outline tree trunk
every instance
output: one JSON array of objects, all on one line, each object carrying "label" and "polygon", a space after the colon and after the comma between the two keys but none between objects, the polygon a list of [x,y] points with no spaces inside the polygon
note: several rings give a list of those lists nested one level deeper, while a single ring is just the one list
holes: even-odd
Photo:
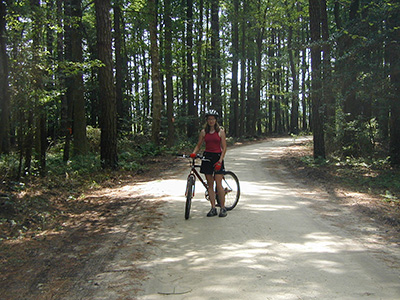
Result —
[{"label": "tree trunk", "polygon": [[260,114],[261,90],[262,63],[262,54],[263,32],[263,25],[257,34],[256,45],[257,52],[256,53],[255,77],[254,90],[254,96],[253,113],[252,120],[253,118],[252,131],[253,131],[259,135],[261,134]]},{"label": "tree trunk", "polygon": [[[45,25],[45,29],[46,43],[45,41],[46,50],[48,54],[46,58],[46,63],[51,71],[51,75],[55,73],[57,64],[54,64],[55,54],[56,54],[55,49],[55,24],[58,24],[56,17],[57,15],[55,4],[56,1],[47,1],[46,17],[47,21]],[[46,139],[50,138],[53,140],[58,140],[59,136],[56,135],[56,129],[58,126],[58,120],[56,119],[50,121],[48,126]],[[45,84],[44,84],[46,92],[53,92],[57,90],[56,86],[57,82],[55,76],[53,81],[46,80]],[[50,105],[56,105],[57,102],[54,99]],[[50,76],[47,72],[46,77]]]},{"label": "tree trunk", "polygon": [[[254,136],[255,132],[255,122],[253,122],[254,110],[255,95],[254,80],[254,70],[255,66],[254,59],[254,55],[248,51],[247,66],[247,74],[246,78],[247,86],[247,90],[246,97],[247,95],[246,108],[246,112],[245,117],[246,115],[245,124],[246,128],[245,132],[247,136]],[[249,36],[248,42],[247,46],[252,43],[252,41]]]},{"label": "tree trunk", "polygon": [[98,55],[99,60],[104,64],[99,70],[99,96],[101,111],[100,117],[101,137],[100,145],[101,149],[101,160],[103,168],[116,168],[118,160],[117,151],[117,129],[116,100],[113,73],[112,50],[111,24],[110,15],[110,0],[95,0],[96,18],[96,24]]},{"label": "tree trunk", "polygon": [[396,166],[400,165],[400,92],[400,24],[399,17],[400,11],[399,0],[392,0],[393,8],[388,18],[388,25],[389,33],[388,40],[387,55],[390,66],[389,65],[390,78],[393,89],[390,100],[390,150],[391,164]]},{"label": "tree trunk", "polygon": [[115,71],[116,101],[118,121],[117,126],[119,131],[124,129],[124,121],[127,121],[128,117],[127,112],[128,110],[124,108],[124,100],[125,84],[127,76],[126,75],[127,71],[126,62],[124,51],[124,39],[125,35],[124,32],[125,28],[121,25],[123,16],[122,15],[121,8],[122,2],[119,0],[115,1],[114,8],[114,27],[115,35],[114,33],[115,57]]},{"label": "tree trunk", "polygon": [[[283,88],[282,81],[282,65],[280,60],[278,59],[276,64],[275,79],[276,92],[277,94],[275,97],[275,133],[282,134],[284,130],[283,124],[282,101],[282,92]],[[281,55],[281,42],[279,33],[275,35],[276,50],[275,56],[279,58]]]},{"label": "tree trunk", "polygon": [[[62,95],[61,104],[61,126],[65,136],[63,156],[63,159],[66,163],[70,158],[70,154],[71,142],[73,130],[72,131],[73,123],[73,98],[72,94],[74,86],[73,85],[73,76],[66,76],[63,72],[60,77],[64,79],[64,83],[66,87],[65,95]],[[72,17],[72,0],[68,0],[64,2],[64,28],[65,36],[64,40],[65,48],[64,61],[66,64],[68,60],[72,61]],[[59,45],[59,51],[62,51],[64,45]],[[62,3],[58,4],[62,7]],[[62,22],[60,19],[60,25]],[[58,37],[61,39],[63,37]]]},{"label": "tree trunk", "polygon": [[197,28],[198,36],[196,53],[197,63],[197,79],[195,97],[195,101],[197,108],[197,109],[201,108],[202,99],[201,94],[204,89],[203,67],[203,63],[204,59],[202,53],[203,53],[202,49],[203,43],[203,18],[204,4],[204,0],[200,0],[199,3],[199,16]]},{"label": "tree trunk", "polygon": [[[254,94],[253,117],[254,121],[252,126],[254,131],[257,135],[261,135],[262,131],[261,124],[260,107],[261,103],[262,77],[262,64],[263,46],[264,34],[266,25],[266,21],[268,9],[267,5],[262,15],[262,20],[257,20],[257,24],[258,30],[256,38],[256,58],[255,73]],[[257,6],[258,12],[261,18],[261,1],[259,0]]]},{"label": "tree trunk", "polygon": [[232,21],[232,73],[231,90],[230,111],[229,132],[231,136],[237,137],[239,134],[239,105],[238,74],[239,48],[239,0],[233,0],[234,11]]},{"label": "tree trunk", "polygon": [[[342,87],[342,95],[344,99],[343,106],[344,118],[346,122],[343,135],[342,146],[344,150],[344,155],[347,156],[359,155],[359,148],[355,141],[357,133],[355,128],[359,126],[358,124],[362,117],[363,106],[357,94],[357,77],[360,71],[355,67],[356,63],[356,55],[347,55],[348,52],[352,52],[356,42],[350,35],[347,35],[338,42],[339,53],[343,53],[346,57],[338,67],[343,82]],[[352,0],[350,7],[349,18],[351,22],[355,22],[359,18],[358,16],[359,0]],[[357,34],[354,28],[349,28],[350,33]]]},{"label": "tree trunk", "polygon": [[323,121],[322,109],[321,80],[321,72],[320,68],[321,64],[321,50],[319,45],[321,34],[320,21],[320,0],[309,0],[310,22],[311,44],[312,42],[311,51],[311,57],[312,87],[311,91],[312,113],[312,125],[314,145],[314,158],[325,158],[324,126]]},{"label": "tree trunk", "polygon": [[[274,77],[274,71],[270,71],[269,73],[268,80],[268,85],[269,89],[268,96],[268,134],[272,134],[274,130],[274,105],[273,100],[274,82],[275,78]],[[273,69],[274,53],[274,47],[273,45],[275,44],[274,37],[274,29],[270,29],[270,39],[268,51],[268,58],[271,63],[271,69]]]},{"label": "tree trunk", "polygon": [[274,128],[274,132],[280,134],[283,132],[282,120],[281,101],[281,95],[280,97],[281,91],[281,80],[280,65],[278,62],[277,69],[277,70],[274,75],[277,94],[276,96],[275,94],[274,109],[275,121]]},{"label": "tree trunk", "polygon": [[[83,73],[80,69],[71,78],[71,84],[68,88],[71,99],[73,115],[73,130],[74,140],[73,155],[85,155],[88,151],[88,145],[86,133],[86,116],[83,77]],[[71,0],[71,16],[74,21],[70,29],[71,31],[70,45],[71,53],[70,61],[77,63],[83,63],[82,36],[82,26],[81,22],[82,18],[81,0]]]},{"label": "tree trunk", "polygon": [[170,148],[174,143],[174,130],[173,107],[173,82],[172,75],[173,77],[172,68],[172,31],[171,8],[171,0],[165,0],[165,35],[165,57],[166,79],[166,85],[167,107],[167,117],[168,129],[167,144]]},{"label": "tree trunk", "polygon": [[308,108],[307,101],[307,91],[306,87],[307,71],[308,67],[307,66],[307,58],[306,51],[305,48],[302,52],[302,73],[301,71],[302,77],[301,85],[302,97],[301,101],[302,105],[302,130],[307,132],[308,128],[308,124],[307,119],[308,121],[307,112],[307,106]]},{"label": "tree trunk", "polygon": [[[44,86],[43,82],[44,76],[43,71],[40,67],[41,61],[40,53],[43,51],[41,42],[43,37],[43,24],[44,18],[42,14],[44,13],[39,0],[30,0],[30,6],[33,18],[32,35],[33,33],[32,44],[33,54],[32,58],[33,64],[33,86],[35,93],[33,100],[33,108],[29,117],[31,126],[35,126],[35,128],[32,132],[35,136],[34,142],[36,150],[35,156],[39,163],[39,172],[41,176],[45,176],[47,143],[46,120],[46,110],[41,98],[44,90]],[[26,159],[30,169],[31,158],[29,157],[31,150],[28,150]],[[28,139],[27,147],[33,147],[30,143],[31,135]]]},{"label": "tree trunk", "polygon": [[192,48],[193,46],[193,31],[192,33],[193,25],[193,0],[187,0],[187,19],[186,42],[186,47],[187,69],[187,89],[188,111],[188,118],[187,135],[189,138],[195,135],[197,136],[196,125],[196,117],[197,119],[196,109],[194,101],[194,91],[193,68]]},{"label": "tree trunk", "polygon": [[151,46],[150,50],[152,65],[151,67],[152,73],[151,79],[152,77],[153,107],[152,134],[152,142],[157,145],[159,144],[159,139],[161,124],[161,116],[162,98],[160,78],[160,73],[159,52],[157,38],[157,4],[155,0],[149,0],[148,3],[150,10],[150,20],[149,25]]},{"label": "tree trunk", "polygon": [[328,20],[327,7],[326,0],[321,0],[321,28],[323,44],[322,48],[323,52],[323,65],[322,72],[323,90],[322,90],[324,102],[326,103],[326,117],[327,121],[326,132],[326,137],[327,153],[331,152],[334,150],[336,131],[336,111],[335,98],[332,91],[332,79],[331,52],[331,48],[329,42],[329,27]]},{"label": "tree trunk", "polygon": [[219,27],[220,29],[219,20],[219,0],[211,0],[211,99],[213,108],[217,110],[222,118],[222,108],[221,85],[221,73],[220,50]]},{"label": "tree trunk", "polygon": [[299,102],[299,86],[298,73],[296,68],[296,64],[293,52],[296,51],[292,48],[293,30],[292,26],[290,25],[288,35],[288,44],[289,60],[292,79],[293,83],[293,87],[291,99],[291,104],[290,127],[290,132],[297,135],[299,131],[298,126],[299,120],[298,116]]},{"label": "tree trunk", "polygon": [[8,63],[8,59],[6,47],[6,18],[6,7],[4,2],[0,0],[0,125],[0,154],[4,153],[8,154],[10,150],[10,140],[9,136],[10,132],[10,104],[9,83],[8,78],[9,74]]},{"label": "tree trunk", "polygon": [[143,99],[143,105],[138,106],[140,107],[144,107],[144,109],[140,112],[141,116],[141,130],[142,130],[147,127],[147,118],[150,117],[151,113],[150,111],[151,107],[150,85],[149,84],[150,78],[151,80],[150,68],[147,64],[147,55],[143,48],[141,55],[142,60],[141,63],[142,63],[141,67],[142,69],[141,84],[144,89],[143,96],[141,95],[137,96],[139,97],[138,101],[140,104],[140,99],[144,98]]},{"label": "tree trunk", "polygon": [[240,86],[240,103],[239,126],[239,136],[243,136],[245,132],[245,123],[246,101],[246,58],[245,60],[246,54],[246,31],[247,23],[246,21],[247,5],[243,3],[242,8],[242,19],[241,30],[242,36],[241,34],[240,57],[240,77],[241,81]]}]

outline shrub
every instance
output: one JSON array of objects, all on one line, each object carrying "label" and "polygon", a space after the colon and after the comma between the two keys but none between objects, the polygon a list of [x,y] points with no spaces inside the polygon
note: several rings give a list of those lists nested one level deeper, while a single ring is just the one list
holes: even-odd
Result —
[{"label": "shrub", "polygon": [[88,127],[87,125],[87,138],[90,152],[95,153],[99,153],[100,151],[101,132],[100,128],[96,128],[89,125]]}]

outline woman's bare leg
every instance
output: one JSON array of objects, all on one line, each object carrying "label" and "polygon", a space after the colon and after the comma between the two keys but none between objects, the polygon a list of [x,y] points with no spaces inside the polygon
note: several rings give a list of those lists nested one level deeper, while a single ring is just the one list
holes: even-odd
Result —
[{"label": "woman's bare leg", "polygon": [[219,203],[220,201],[221,208],[224,208],[225,206],[225,192],[222,186],[222,182],[223,176],[222,174],[215,174],[215,180],[217,188]]},{"label": "woman's bare leg", "polygon": [[208,186],[208,190],[210,201],[212,207],[215,208],[215,194],[213,186],[214,186],[214,176],[211,174],[205,174]]}]

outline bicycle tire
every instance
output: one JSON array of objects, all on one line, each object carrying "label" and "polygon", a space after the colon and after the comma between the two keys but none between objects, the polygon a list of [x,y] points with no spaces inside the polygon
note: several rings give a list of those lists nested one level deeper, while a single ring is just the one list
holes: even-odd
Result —
[{"label": "bicycle tire", "polygon": [[[240,197],[240,189],[239,180],[237,176],[231,171],[226,171],[222,180],[222,187],[224,188],[225,192],[225,208],[229,211],[236,207]],[[219,204],[217,193],[216,194],[217,201]]]},{"label": "bicycle tire", "polygon": [[191,204],[193,195],[194,185],[194,178],[191,176],[189,176],[187,180],[186,196],[185,211],[185,219],[189,219],[190,215]]}]

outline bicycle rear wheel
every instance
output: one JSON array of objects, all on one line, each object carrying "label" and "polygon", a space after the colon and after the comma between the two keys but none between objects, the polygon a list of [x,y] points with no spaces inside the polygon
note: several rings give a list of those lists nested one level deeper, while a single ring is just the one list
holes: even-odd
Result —
[{"label": "bicycle rear wheel", "polygon": [[[226,171],[222,180],[222,186],[225,192],[225,207],[228,211],[233,209],[237,204],[239,200],[240,196],[240,187],[238,178],[234,173],[230,171]],[[218,203],[218,195],[217,198],[216,196]]]},{"label": "bicycle rear wheel", "polygon": [[194,187],[195,180],[193,176],[189,176],[187,180],[186,196],[185,213],[185,219],[188,219],[190,215],[191,204],[193,195]]}]

